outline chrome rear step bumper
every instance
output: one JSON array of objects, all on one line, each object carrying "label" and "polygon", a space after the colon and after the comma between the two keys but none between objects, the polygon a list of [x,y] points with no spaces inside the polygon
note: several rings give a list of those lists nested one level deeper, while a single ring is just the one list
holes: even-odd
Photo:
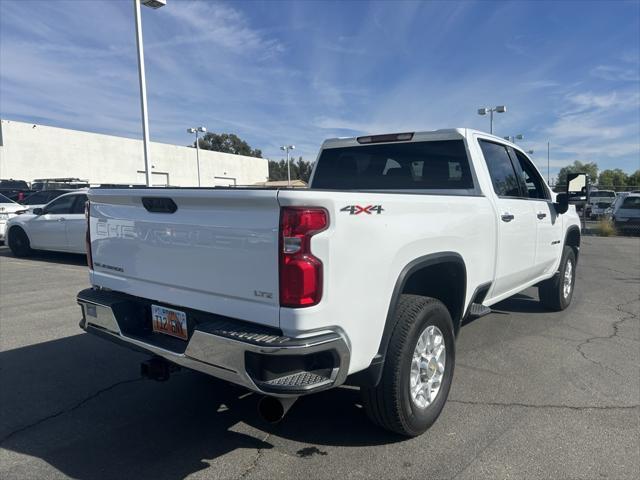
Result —
[{"label": "chrome rear step bumper", "polygon": [[86,331],[127,347],[161,357],[175,364],[207,374],[245,387],[262,394],[285,397],[306,394],[330,388],[344,383],[348,372],[350,354],[347,342],[341,332],[331,331],[303,338],[291,338],[283,335],[279,330],[202,312],[176,307],[181,310],[187,310],[187,316],[199,318],[191,327],[188,341],[173,339],[161,334],[151,332],[149,307],[150,301],[117,292],[89,289],[79,292],[77,298],[83,317],[79,325]]}]

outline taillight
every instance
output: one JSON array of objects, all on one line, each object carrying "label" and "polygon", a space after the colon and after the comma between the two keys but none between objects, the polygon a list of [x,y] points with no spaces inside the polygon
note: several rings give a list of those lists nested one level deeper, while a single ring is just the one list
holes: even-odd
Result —
[{"label": "taillight", "polygon": [[90,203],[88,200],[85,204],[86,231],[85,237],[85,241],[87,260],[88,265],[91,271],[93,268],[93,264],[91,248],[90,227]]},{"label": "taillight", "polygon": [[328,227],[328,213],[324,208],[304,207],[282,207],[280,221],[280,256],[279,275],[280,305],[284,307],[296,308],[314,306],[320,301],[322,294],[323,270],[322,262],[311,253],[310,245],[312,236]]}]

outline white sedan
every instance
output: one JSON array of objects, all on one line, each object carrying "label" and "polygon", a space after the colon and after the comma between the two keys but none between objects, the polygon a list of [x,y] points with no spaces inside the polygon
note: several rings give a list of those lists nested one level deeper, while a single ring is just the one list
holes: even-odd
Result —
[{"label": "white sedan", "polygon": [[85,233],[86,229],[85,206],[87,199],[86,190],[77,190],[73,192],[62,195],[47,204],[42,208],[37,208],[31,212],[22,214],[10,219],[6,224],[7,242],[14,255],[20,257],[29,255],[34,250],[45,250],[85,254]]},{"label": "white sedan", "polygon": [[11,200],[4,195],[0,194],[0,242],[5,240],[6,225],[8,220],[22,213],[26,212],[28,207],[26,207]]}]

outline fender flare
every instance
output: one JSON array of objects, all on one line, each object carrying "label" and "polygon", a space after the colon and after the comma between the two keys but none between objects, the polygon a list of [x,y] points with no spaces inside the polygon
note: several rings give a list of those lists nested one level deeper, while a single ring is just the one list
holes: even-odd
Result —
[{"label": "fender flare", "polygon": [[[567,229],[565,233],[563,245],[563,247],[567,245],[567,241],[570,234],[571,234],[576,231],[578,238],[580,244],[581,238],[581,233],[580,228],[576,225],[570,225]],[[579,243],[576,249],[576,263],[578,262],[578,258],[580,249]]]},{"label": "fender flare", "polygon": [[[445,251],[426,255],[416,258],[405,266],[400,273],[397,279],[392,293],[378,350],[369,367],[362,371],[354,374],[348,383],[352,384],[371,387],[377,385],[381,378],[387,351],[393,331],[396,325],[394,314],[402,291],[403,291],[408,279],[414,273],[424,268],[446,263],[456,263],[462,267],[463,275],[464,291],[462,292],[463,302],[466,297],[467,277],[466,265],[461,255],[455,252],[449,251]],[[464,304],[460,313],[460,318],[456,320],[461,323],[464,312]]]}]

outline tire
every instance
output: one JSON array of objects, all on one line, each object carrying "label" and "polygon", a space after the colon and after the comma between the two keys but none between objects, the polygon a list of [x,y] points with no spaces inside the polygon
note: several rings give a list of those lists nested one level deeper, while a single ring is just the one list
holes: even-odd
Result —
[{"label": "tire", "polygon": [[[453,375],[455,359],[455,337],[450,313],[443,303],[437,299],[413,295],[401,295],[396,309],[394,319],[396,323],[389,343],[381,380],[376,387],[362,389],[363,404],[370,419],[380,427],[404,436],[413,437],[420,435],[433,425],[441,413],[448,395]],[[432,357],[428,363],[421,363],[423,369],[417,368],[418,362],[413,358],[421,336],[430,334],[435,334],[431,338],[434,345],[444,345],[445,350],[437,357],[439,361]],[[428,401],[425,395],[414,397],[411,390],[417,379],[427,379],[427,375],[433,375],[432,380],[437,377],[440,381],[431,383],[435,388],[438,382],[440,387]],[[438,331],[443,339],[438,342]],[[430,384],[421,382],[420,385]]]},{"label": "tire", "polygon": [[[575,288],[576,257],[573,248],[565,245],[563,252],[558,273],[550,279],[543,282],[539,285],[539,298],[543,305],[549,309],[555,311],[561,311],[565,309],[570,305]],[[565,289],[567,278],[570,282],[568,292]]]},{"label": "tire", "polygon": [[30,242],[28,237],[22,228],[18,227],[13,227],[8,233],[8,241],[9,247],[13,254],[17,257],[25,257],[31,254],[32,250],[30,246]]}]

